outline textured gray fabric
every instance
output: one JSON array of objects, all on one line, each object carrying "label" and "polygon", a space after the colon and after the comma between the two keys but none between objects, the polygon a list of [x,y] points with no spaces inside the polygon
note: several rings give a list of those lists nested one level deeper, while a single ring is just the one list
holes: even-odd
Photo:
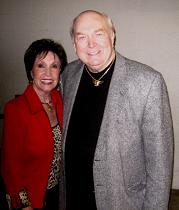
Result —
[{"label": "textured gray fabric", "polygon": [[[98,210],[167,210],[172,177],[173,155],[173,132],[171,114],[167,91],[165,83],[161,74],[150,67],[141,63],[127,59],[116,52],[116,62],[109,90],[95,154],[93,169],[95,192],[96,202]],[[63,151],[65,151],[65,140],[71,112],[84,66],[81,61],[77,60],[68,65],[62,75],[64,108],[63,125]],[[63,205],[65,201],[65,181],[62,177],[62,181],[60,201],[61,209],[65,209]]]}]

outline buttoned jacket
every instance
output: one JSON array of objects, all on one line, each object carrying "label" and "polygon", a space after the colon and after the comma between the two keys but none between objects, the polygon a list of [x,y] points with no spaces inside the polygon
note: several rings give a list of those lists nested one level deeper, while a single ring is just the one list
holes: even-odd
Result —
[{"label": "buttoned jacket", "polygon": [[[148,66],[128,59],[116,52],[116,61],[109,89],[95,153],[93,165],[93,170],[96,204],[98,210],[167,210],[172,176],[173,150],[173,134],[171,113],[166,85],[162,75]],[[78,89],[84,66],[80,60],[77,60],[68,65],[62,76],[63,88],[64,111],[63,132],[63,149],[65,152],[65,141],[67,134],[68,127],[76,94]],[[61,205],[64,202],[65,188],[60,189],[64,189],[61,195]]]}]

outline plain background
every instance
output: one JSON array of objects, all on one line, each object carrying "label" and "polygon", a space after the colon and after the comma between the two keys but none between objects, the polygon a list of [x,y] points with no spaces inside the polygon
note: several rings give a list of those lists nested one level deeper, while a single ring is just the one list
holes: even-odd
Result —
[{"label": "plain background", "polygon": [[[162,73],[167,83],[170,99],[174,125],[175,139],[175,152],[174,171],[173,188],[179,189],[179,97],[179,7],[179,0],[111,0],[109,1],[103,0],[28,0],[0,0],[0,113],[3,112],[4,105],[8,100],[12,98],[17,94],[21,94],[27,85],[27,81],[23,61],[23,56],[25,51],[32,41],[43,38],[51,38],[62,43],[67,53],[69,62],[76,59],[69,33],[69,29],[73,18],[80,12],[87,9],[92,9],[107,13],[112,19],[115,25],[117,33],[116,49],[123,55],[131,59],[137,60],[150,66]],[[0,122],[0,136],[2,132],[2,119]]]}]

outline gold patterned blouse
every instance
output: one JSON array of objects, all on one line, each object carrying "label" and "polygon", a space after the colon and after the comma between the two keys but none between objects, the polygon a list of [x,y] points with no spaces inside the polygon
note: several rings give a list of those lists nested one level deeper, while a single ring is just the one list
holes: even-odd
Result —
[{"label": "gold patterned blouse", "polygon": [[58,184],[60,176],[60,172],[61,158],[62,151],[61,140],[61,130],[59,124],[55,125],[57,126],[52,127],[52,131],[54,140],[54,157],[52,162],[51,171],[49,176],[47,189],[51,189],[52,188],[56,185]]}]

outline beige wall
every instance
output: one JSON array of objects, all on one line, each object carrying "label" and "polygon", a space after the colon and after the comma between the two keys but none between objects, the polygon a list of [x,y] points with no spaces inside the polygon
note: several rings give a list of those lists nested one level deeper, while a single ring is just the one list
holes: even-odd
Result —
[{"label": "beige wall", "polygon": [[75,55],[72,46],[69,34],[69,28],[72,18],[81,11],[87,9],[96,9],[105,12],[111,16],[116,26],[117,34],[117,43],[116,47],[119,52],[127,57],[146,63],[162,73],[167,83],[170,97],[174,124],[175,138],[175,154],[174,173],[173,188],[179,188],[179,153],[179,87],[178,83],[179,79],[179,0],[112,0],[108,1],[102,0],[97,1],[95,0],[52,0],[1,0],[0,5],[0,114],[2,112],[5,102],[11,98],[16,94],[20,94],[24,89],[27,83],[23,62],[23,55],[25,50],[33,40],[47,37],[52,38],[62,43],[66,49],[69,61],[75,59]]}]

